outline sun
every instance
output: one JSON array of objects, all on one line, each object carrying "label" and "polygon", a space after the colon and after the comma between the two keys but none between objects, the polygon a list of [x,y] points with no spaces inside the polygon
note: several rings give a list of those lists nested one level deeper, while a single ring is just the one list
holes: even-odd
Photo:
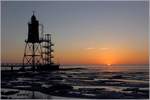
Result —
[{"label": "sun", "polygon": [[107,66],[111,66],[111,64],[107,64]]}]

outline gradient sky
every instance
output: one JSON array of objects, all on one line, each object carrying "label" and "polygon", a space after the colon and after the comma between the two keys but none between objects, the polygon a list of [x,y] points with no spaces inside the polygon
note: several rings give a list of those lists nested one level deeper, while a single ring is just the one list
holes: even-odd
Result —
[{"label": "gradient sky", "polygon": [[14,62],[21,63],[23,58],[25,42],[23,41],[27,38],[27,34],[28,28],[27,23],[29,22],[33,9],[35,12],[35,14],[40,23],[44,25],[44,32],[47,33],[55,32],[52,37],[55,44],[55,60],[61,64],[116,64],[148,64],[149,59],[148,50],[148,25],[149,11],[148,2],[140,1],[106,1],[108,2],[101,1],[97,1],[83,2],[79,1],[73,2],[65,1],[67,2],[53,1],[46,1],[48,2],[40,1],[36,2],[30,1],[23,2],[19,1],[14,2],[5,2],[7,1],[1,3],[2,7],[1,11],[1,15],[2,41],[2,62]]}]

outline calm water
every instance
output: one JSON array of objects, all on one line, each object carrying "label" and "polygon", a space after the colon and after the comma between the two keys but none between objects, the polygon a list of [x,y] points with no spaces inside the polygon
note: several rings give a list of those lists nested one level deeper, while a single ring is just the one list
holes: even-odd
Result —
[{"label": "calm water", "polygon": [[102,72],[149,72],[149,65],[109,65],[111,66],[105,65],[71,65],[73,66],[69,65],[71,66],[61,66],[61,68],[84,68],[91,69]]}]

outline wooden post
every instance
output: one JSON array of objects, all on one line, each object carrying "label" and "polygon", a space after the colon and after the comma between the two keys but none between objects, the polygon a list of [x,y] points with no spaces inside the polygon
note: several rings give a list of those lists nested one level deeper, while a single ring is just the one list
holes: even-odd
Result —
[{"label": "wooden post", "polygon": [[13,71],[13,66],[11,66],[11,71]]}]

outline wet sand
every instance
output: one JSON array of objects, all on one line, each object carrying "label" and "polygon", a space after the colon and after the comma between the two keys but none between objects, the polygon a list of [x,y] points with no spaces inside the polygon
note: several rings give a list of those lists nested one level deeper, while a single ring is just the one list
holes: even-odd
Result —
[{"label": "wet sand", "polygon": [[71,98],[82,98],[103,99],[148,99],[149,97],[149,80],[148,73],[146,72],[100,72],[96,70],[81,68],[72,68],[70,69],[64,69],[57,71],[47,72],[49,71],[38,72],[34,72],[30,71],[26,72],[16,72],[2,71],[2,78],[1,85],[2,91],[1,89],[2,98],[13,99],[19,98],[20,99],[28,98],[47,99],[55,99],[60,98],[64,99]]}]

